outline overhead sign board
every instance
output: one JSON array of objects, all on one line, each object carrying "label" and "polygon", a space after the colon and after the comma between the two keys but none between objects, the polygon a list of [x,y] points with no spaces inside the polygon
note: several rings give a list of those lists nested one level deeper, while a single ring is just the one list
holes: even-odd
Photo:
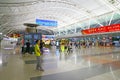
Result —
[{"label": "overhead sign board", "polygon": [[49,20],[36,19],[36,24],[40,25],[41,26],[55,27],[59,26],[58,25],[58,22],[57,21]]}]

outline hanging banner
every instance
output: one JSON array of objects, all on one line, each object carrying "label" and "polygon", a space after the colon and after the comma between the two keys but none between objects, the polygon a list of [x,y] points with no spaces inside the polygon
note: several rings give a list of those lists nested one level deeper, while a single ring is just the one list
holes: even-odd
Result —
[{"label": "hanging banner", "polygon": [[120,24],[112,24],[114,25],[104,26],[99,27],[95,28],[92,28],[84,30],[81,31],[83,35],[92,34],[99,33],[112,32],[120,31]]}]

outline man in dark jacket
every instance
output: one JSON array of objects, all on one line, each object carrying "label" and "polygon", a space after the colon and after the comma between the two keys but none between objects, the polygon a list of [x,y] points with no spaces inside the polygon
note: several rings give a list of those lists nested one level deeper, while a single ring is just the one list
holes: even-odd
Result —
[{"label": "man in dark jacket", "polygon": [[30,53],[30,44],[29,39],[26,43],[26,52],[29,53]]}]

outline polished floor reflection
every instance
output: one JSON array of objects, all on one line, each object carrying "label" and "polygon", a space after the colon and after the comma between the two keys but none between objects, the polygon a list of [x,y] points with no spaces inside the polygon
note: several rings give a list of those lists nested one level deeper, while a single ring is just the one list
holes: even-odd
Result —
[{"label": "polished floor reflection", "polygon": [[43,67],[45,71],[43,72],[35,70],[36,60],[36,59],[34,54],[30,55],[31,54],[25,54],[23,57],[19,51],[19,47],[18,47],[13,50],[14,49],[1,49],[0,52],[0,80],[119,80],[120,78],[120,48],[108,47],[95,47],[87,48],[75,49],[73,46],[73,52],[71,53],[64,52],[60,52],[58,48],[57,50],[55,47],[52,47],[52,49],[46,49],[44,54],[43,57]]}]

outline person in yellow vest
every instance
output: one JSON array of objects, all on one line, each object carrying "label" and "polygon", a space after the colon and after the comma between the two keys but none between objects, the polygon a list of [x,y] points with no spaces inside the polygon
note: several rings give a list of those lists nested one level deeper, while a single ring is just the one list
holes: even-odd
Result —
[{"label": "person in yellow vest", "polygon": [[64,52],[65,50],[65,46],[63,42],[61,45],[61,52]]},{"label": "person in yellow vest", "polygon": [[39,46],[40,46],[40,40],[36,40],[35,49],[35,53],[37,61],[36,69],[42,71],[44,71],[42,67],[42,54],[41,54]]}]

